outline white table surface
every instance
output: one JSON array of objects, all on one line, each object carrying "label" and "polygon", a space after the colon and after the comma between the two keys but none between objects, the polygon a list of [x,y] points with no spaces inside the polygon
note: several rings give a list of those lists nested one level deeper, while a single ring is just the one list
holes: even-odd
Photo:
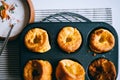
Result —
[{"label": "white table surface", "polygon": [[[120,6],[120,0],[32,0],[33,4],[34,4],[35,10],[48,9],[74,9],[89,8],[112,8],[112,15],[113,21],[113,25],[116,30],[119,36],[120,34],[120,9],[119,4]],[[119,77],[120,73],[119,75],[120,71],[120,61],[119,63],[119,70],[117,80],[120,80],[120,75]],[[120,38],[119,41],[120,43]],[[120,46],[119,49],[120,51]],[[120,58],[120,53],[119,56]]]}]

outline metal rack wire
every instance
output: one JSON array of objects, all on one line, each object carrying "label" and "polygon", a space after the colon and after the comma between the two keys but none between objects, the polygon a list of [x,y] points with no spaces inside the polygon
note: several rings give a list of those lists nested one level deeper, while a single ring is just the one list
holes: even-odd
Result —
[{"label": "metal rack wire", "polygon": [[59,12],[61,13],[54,14],[47,17],[42,20],[41,22],[90,22],[92,21],[79,14],[74,13],[70,12]]}]

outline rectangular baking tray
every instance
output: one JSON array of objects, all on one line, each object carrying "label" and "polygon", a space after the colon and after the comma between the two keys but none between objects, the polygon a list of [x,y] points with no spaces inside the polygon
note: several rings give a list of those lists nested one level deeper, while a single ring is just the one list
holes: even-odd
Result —
[{"label": "rectangular baking tray", "polygon": [[[86,73],[85,77],[86,79],[84,80],[88,80],[89,79],[88,72],[88,67],[91,62],[96,59],[101,58],[101,57],[106,58],[114,63],[116,70],[117,75],[118,73],[118,41],[118,36],[114,28],[110,25],[106,23],[102,22],[37,22],[39,23],[34,23],[27,25],[23,31],[22,32],[20,38],[20,58],[21,70],[20,68],[22,80],[24,80],[23,77],[23,70],[27,62],[30,60],[36,59],[45,60],[49,61],[52,65],[53,69],[52,80],[56,80],[55,73],[56,68],[59,61],[63,59],[71,59],[77,61],[82,64],[82,65],[84,68]],[[104,28],[109,30],[110,31],[111,31],[115,38],[115,44],[114,48],[110,51],[105,53],[99,54],[98,54],[95,56],[93,56],[94,52],[90,51],[89,44],[89,39],[90,33],[94,30],[98,28]],[[35,27],[41,28],[47,31],[48,35],[49,35],[49,39],[51,47],[51,50],[43,54],[37,53],[32,52],[28,50],[25,46],[24,41],[24,37],[28,30],[32,29],[33,28],[37,28]],[[64,27],[67,27],[65,26],[69,26],[77,28],[80,32],[82,36],[82,44],[81,46],[76,52],[69,54],[60,49],[60,48],[57,43],[57,36],[60,30]]]}]

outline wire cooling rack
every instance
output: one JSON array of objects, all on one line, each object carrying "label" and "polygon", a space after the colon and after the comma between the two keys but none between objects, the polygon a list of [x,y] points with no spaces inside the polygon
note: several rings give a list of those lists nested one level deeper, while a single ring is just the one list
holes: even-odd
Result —
[{"label": "wire cooling rack", "polygon": [[74,13],[70,12],[59,12],[61,13],[54,14],[47,17],[42,20],[41,22],[92,22],[90,20],[79,14]]}]

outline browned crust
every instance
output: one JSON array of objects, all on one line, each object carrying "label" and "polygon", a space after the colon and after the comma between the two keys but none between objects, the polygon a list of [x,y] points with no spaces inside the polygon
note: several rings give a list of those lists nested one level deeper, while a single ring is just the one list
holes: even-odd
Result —
[{"label": "browned crust", "polygon": [[[24,75],[24,80],[52,80],[52,75],[51,77],[52,71],[52,66],[48,61],[38,60],[32,60],[28,61],[24,68],[24,73],[23,77]],[[33,70],[37,70],[39,72],[39,76],[34,76],[32,75],[33,71]]]},{"label": "browned crust", "polygon": [[[69,53],[74,52],[81,46],[82,42],[82,38],[80,32],[76,29],[78,28],[75,28],[67,26],[68,27],[64,27],[59,33],[58,36],[57,41],[60,47],[60,48]],[[71,41],[67,42],[66,40],[67,38],[71,38]]]},{"label": "browned crust", "polygon": [[[97,30],[96,30],[91,34],[90,39],[90,46],[91,50],[97,53],[101,53],[110,51],[114,46],[115,44],[115,39],[112,33],[109,31],[105,29],[99,29]],[[104,42],[100,42],[100,39],[103,37],[101,36],[105,36],[105,40],[102,41]]]},{"label": "browned crust", "polygon": [[89,69],[89,75],[90,75],[92,79],[97,80],[115,80],[116,78],[116,70],[114,64],[110,61],[106,59],[102,58],[101,58],[97,60],[96,60],[90,64]]}]

